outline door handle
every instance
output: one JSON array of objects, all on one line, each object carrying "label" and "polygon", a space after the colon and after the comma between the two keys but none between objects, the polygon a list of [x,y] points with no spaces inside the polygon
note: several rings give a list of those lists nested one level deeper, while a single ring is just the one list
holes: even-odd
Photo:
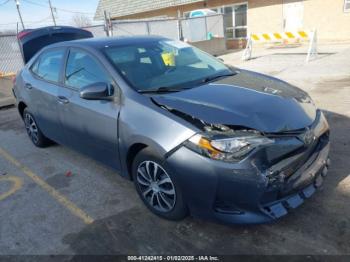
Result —
[{"label": "door handle", "polygon": [[25,86],[27,89],[32,89],[33,87],[30,83],[26,83]]},{"label": "door handle", "polygon": [[58,96],[58,102],[61,104],[65,104],[69,103],[69,101],[66,97],[62,96]]}]

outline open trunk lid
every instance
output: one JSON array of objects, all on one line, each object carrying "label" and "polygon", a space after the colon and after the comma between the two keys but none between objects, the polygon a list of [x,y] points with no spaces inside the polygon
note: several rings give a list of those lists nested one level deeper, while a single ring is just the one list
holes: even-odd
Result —
[{"label": "open trunk lid", "polygon": [[18,39],[22,55],[23,60],[25,64],[40,50],[45,46],[59,42],[81,39],[86,38],[92,38],[93,34],[86,30],[78,28],[66,26],[52,26],[35,29],[30,29],[24,30],[18,33]]}]

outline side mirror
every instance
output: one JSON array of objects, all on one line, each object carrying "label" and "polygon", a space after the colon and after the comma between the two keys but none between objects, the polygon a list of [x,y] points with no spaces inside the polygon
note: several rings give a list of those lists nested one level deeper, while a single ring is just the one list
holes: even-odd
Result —
[{"label": "side mirror", "polygon": [[83,87],[80,91],[80,96],[82,99],[91,100],[102,100],[106,99],[112,95],[113,95],[113,88],[106,83],[100,82]]}]

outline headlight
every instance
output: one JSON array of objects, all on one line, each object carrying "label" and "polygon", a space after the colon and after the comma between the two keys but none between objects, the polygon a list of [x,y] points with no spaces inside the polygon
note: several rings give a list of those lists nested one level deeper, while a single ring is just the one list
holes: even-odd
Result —
[{"label": "headlight", "polygon": [[254,149],[260,146],[269,144],[274,143],[274,140],[263,136],[258,133],[242,132],[235,136],[227,138],[211,139],[199,134],[195,135],[188,140],[187,147],[203,155],[213,159],[231,162],[235,162],[240,160],[244,157]]}]

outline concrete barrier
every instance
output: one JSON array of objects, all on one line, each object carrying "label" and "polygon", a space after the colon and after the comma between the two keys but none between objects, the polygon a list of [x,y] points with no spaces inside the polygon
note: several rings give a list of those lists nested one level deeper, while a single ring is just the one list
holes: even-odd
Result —
[{"label": "concrete barrier", "polygon": [[190,44],[212,55],[220,55],[226,52],[226,42],[224,38],[213,38],[209,40],[200,41],[196,42],[190,42]]}]

